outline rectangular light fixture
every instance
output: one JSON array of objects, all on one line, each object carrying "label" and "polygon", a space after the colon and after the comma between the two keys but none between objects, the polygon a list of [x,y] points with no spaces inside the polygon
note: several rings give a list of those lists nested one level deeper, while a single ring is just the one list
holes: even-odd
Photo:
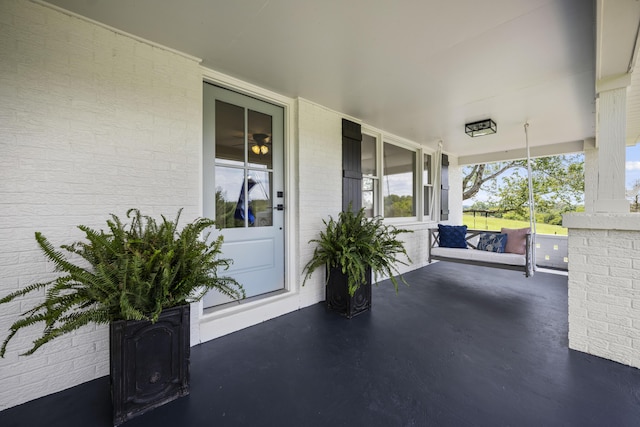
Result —
[{"label": "rectangular light fixture", "polygon": [[479,121],[465,124],[465,131],[469,136],[474,137],[487,135],[491,134],[495,134],[497,131],[497,126],[495,122],[489,119]]}]

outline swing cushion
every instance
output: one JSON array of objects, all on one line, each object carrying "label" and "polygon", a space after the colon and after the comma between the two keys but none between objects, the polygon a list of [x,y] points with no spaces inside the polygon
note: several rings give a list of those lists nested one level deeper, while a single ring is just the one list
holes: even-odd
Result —
[{"label": "swing cushion", "polygon": [[507,244],[508,239],[506,234],[485,233],[481,234],[480,233],[477,249],[490,252],[503,253],[505,252],[505,248]]},{"label": "swing cushion", "polygon": [[511,253],[523,255],[526,253],[526,237],[530,232],[530,228],[512,229],[502,228],[501,233],[507,235],[507,240],[505,250],[506,253]]},{"label": "swing cushion", "polygon": [[467,231],[467,225],[457,226],[444,225],[438,224],[439,234],[439,247],[467,249],[466,235]]}]

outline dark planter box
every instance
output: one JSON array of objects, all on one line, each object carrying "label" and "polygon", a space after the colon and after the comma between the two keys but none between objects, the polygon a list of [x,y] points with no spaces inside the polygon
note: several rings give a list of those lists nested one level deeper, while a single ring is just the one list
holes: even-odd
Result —
[{"label": "dark planter box", "polygon": [[115,321],[110,324],[110,375],[113,410],[113,425],[117,426],[128,420],[189,393],[190,323],[190,304],[164,310],[155,324],[145,321]]},{"label": "dark planter box", "polygon": [[353,297],[349,295],[347,283],[347,276],[343,274],[340,268],[331,268],[329,280],[326,286],[326,304],[329,309],[340,313],[349,319],[356,315],[371,309],[371,270],[368,268],[367,275],[368,280],[366,284],[360,286],[356,291]]}]

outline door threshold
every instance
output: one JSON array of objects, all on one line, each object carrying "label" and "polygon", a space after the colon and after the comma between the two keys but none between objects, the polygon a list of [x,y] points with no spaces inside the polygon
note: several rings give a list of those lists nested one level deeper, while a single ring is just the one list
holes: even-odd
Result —
[{"label": "door threshold", "polygon": [[204,315],[215,313],[226,309],[232,307],[241,306],[250,303],[270,298],[288,293],[287,289],[281,289],[274,291],[263,294],[250,297],[241,300],[233,301],[206,308],[202,311]]}]

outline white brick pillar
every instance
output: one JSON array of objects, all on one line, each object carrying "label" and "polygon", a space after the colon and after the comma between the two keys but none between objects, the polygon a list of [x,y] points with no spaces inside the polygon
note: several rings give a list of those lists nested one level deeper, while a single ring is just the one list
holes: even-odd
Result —
[{"label": "white brick pillar", "polygon": [[609,83],[606,87],[599,90],[597,122],[598,130],[597,140],[598,152],[598,167],[597,173],[598,179],[596,199],[594,205],[594,212],[629,212],[629,204],[625,197],[625,181],[626,95],[627,87],[631,79],[625,76],[625,78],[617,79],[613,84]]},{"label": "white brick pillar", "polygon": [[572,213],[564,216],[563,225],[569,228],[569,275],[568,292],[569,348],[622,363],[640,369],[640,219],[637,214],[625,213]]},{"label": "white brick pillar", "polygon": [[629,204],[625,197],[626,90],[630,82],[630,74],[625,74],[598,83],[596,150],[585,147],[585,213],[564,214],[563,225],[569,229],[569,269],[568,292],[569,348],[640,368],[640,216],[629,213]]}]

